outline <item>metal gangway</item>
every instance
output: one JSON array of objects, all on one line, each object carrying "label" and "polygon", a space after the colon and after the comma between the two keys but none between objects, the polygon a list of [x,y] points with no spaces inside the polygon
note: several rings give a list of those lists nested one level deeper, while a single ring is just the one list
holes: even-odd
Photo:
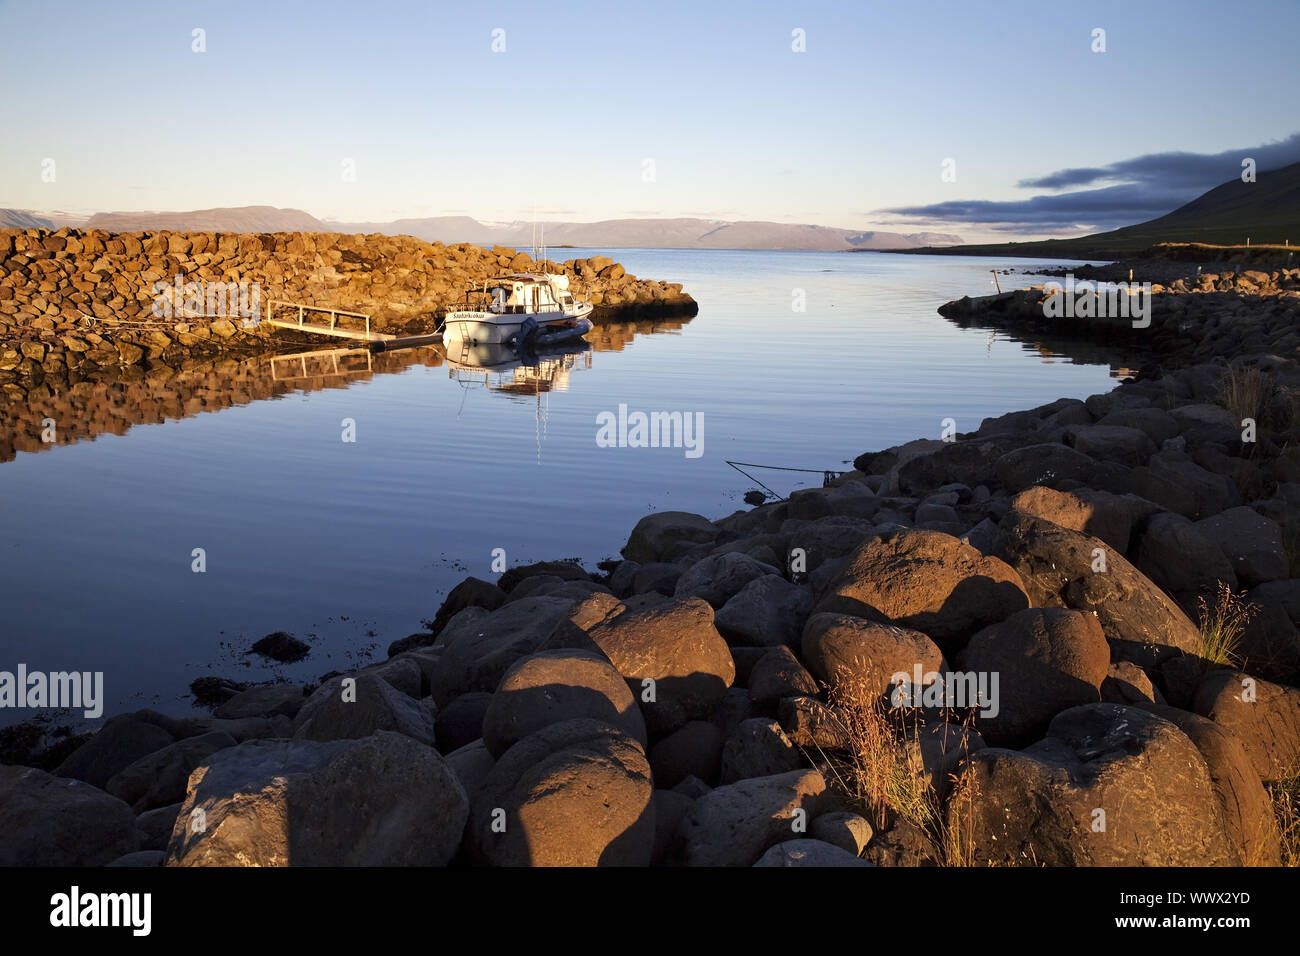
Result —
[{"label": "metal gangway", "polygon": [[[370,315],[338,309],[314,306],[280,300],[267,300],[266,322],[274,327],[369,342],[387,341],[393,339],[393,335],[370,331]],[[338,324],[340,317],[363,320],[364,329],[346,328]],[[329,317],[329,325],[306,321],[308,313],[326,313]],[[275,317],[276,307],[296,310],[296,319]]]}]

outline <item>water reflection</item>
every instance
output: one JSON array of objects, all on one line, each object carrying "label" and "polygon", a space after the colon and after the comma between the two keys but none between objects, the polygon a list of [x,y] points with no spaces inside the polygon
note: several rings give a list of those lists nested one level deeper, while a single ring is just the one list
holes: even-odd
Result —
[{"label": "water reflection", "polygon": [[565,389],[574,367],[591,367],[591,351],[619,351],[639,336],[680,331],[689,318],[603,324],[596,327],[577,351],[520,357],[507,348],[501,355],[477,352],[450,361],[441,345],[372,354],[364,348],[331,348],[233,358],[200,359],[189,357],[142,366],[97,369],[88,375],[50,376],[29,389],[8,381],[0,387],[0,462],[13,460],[19,452],[38,452],[55,446],[93,440],[102,434],[123,435],[136,425],[159,424],[296,393],[345,388],[380,375],[397,373],[414,366],[439,367],[447,363],[451,377],[497,377],[487,388],[518,397]]}]

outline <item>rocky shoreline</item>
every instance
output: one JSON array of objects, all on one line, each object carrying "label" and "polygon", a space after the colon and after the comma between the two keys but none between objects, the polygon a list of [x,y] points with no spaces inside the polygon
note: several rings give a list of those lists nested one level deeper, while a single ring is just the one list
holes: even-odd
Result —
[{"label": "rocky shoreline", "polygon": [[1140,373],[1110,392],[998,416],[961,433],[864,453],[834,483],[716,520],[680,512],[654,512],[636,523],[618,561],[592,571],[564,561],[511,568],[494,582],[469,577],[449,593],[427,631],[392,642],[388,661],[311,686],[215,687],[212,718],[173,719],[147,710],[113,717],[92,737],[0,771],[0,865],[1142,865],[1297,865],[1300,786],[1300,269],[1181,279],[1154,294],[1152,324],[1046,319],[1041,288],[949,303],[940,311],[956,323],[1135,344],[1149,358]]},{"label": "rocky shoreline", "polygon": [[[189,359],[247,355],[322,342],[322,338],[245,322],[226,301],[211,309],[205,293],[212,284],[257,286],[261,316],[272,299],[370,314],[372,331],[412,334],[433,332],[448,304],[459,301],[469,286],[501,272],[539,269],[569,276],[575,292],[595,305],[595,322],[623,322],[695,315],[699,307],[679,283],[638,279],[608,257],[536,262],[526,253],[507,248],[430,243],[407,236],[318,233],[112,232],[66,229],[0,229],[0,387],[9,392],[72,384],[101,369],[137,367],[146,372]],[[185,312],[187,283],[198,287],[203,307]],[[154,307],[161,293],[174,313],[159,319]],[[181,294],[171,291],[180,275]]]}]

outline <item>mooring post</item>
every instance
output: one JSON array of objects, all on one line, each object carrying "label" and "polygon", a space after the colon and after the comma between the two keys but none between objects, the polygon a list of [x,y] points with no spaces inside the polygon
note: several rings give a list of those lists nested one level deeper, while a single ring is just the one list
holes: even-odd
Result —
[{"label": "mooring post", "polygon": [[997,270],[992,268],[991,272],[992,272],[996,290],[1000,295],[1000,284],[997,277]]}]

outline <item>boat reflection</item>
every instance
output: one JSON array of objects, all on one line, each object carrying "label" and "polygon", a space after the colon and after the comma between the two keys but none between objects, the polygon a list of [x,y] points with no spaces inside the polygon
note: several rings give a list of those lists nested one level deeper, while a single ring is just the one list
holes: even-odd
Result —
[{"label": "boat reflection", "polygon": [[591,368],[592,350],[589,343],[578,341],[542,351],[519,353],[509,346],[498,344],[454,344],[448,349],[445,361],[448,371],[448,377],[467,389],[479,386],[516,398],[535,397],[545,393],[568,390],[570,374],[578,367]]}]

